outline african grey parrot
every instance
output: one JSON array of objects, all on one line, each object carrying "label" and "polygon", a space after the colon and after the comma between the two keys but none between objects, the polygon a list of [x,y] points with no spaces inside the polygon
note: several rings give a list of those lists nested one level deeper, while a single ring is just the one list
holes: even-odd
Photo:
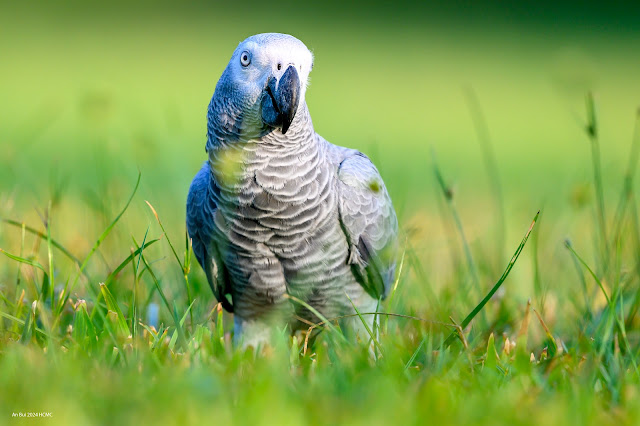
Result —
[{"label": "african grey parrot", "polygon": [[[187,201],[187,227],[195,256],[202,267],[215,296],[226,310],[234,313],[234,341],[244,346],[255,346],[269,340],[272,324],[289,324],[293,332],[319,320],[312,312],[286,294],[302,300],[328,319],[354,313],[352,301],[360,312],[375,312],[379,300],[386,296],[394,278],[398,223],[389,195],[377,169],[365,155],[355,150],[333,145],[316,133],[304,98],[313,64],[313,55],[302,42],[290,35],[269,33],[252,36],[240,43],[218,82],[208,108],[207,161],[192,181]],[[361,320],[352,318],[351,329],[362,331]]]}]

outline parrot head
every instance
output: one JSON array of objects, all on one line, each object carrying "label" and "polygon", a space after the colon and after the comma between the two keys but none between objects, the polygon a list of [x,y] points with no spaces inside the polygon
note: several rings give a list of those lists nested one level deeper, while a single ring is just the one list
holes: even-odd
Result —
[{"label": "parrot head", "polygon": [[216,87],[209,109],[209,128],[213,126],[228,133],[240,134],[249,137],[261,136],[277,129],[286,135],[301,105],[305,105],[305,94],[309,77],[313,64],[313,55],[303,43],[294,37],[287,34],[267,33],[252,36],[241,42],[234,52]]}]

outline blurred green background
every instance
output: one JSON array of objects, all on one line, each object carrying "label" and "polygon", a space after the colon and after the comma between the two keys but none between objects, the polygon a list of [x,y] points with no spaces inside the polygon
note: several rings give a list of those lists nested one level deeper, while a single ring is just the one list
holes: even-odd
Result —
[{"label": "blurred green background", "polygon": [[[558,228],[551,244],[571,234],[593,211],[580,208],[591,198],[590,146],[584,132],[584,94],[593,90],[597,102],[606,188],[618,184],[631,141],[636,111],[640,102],[640,25],[639,4],[527,2],[512,4],[483,2],[409,3],[404,4],[323,2],[321,6],[291,2],[192,2],[185,4],[150,2],[81,2],[3,3],[0,17],[1,65],[0,70],[0,214],[34,224],[50,199],[64,199],[53,222],[54,235],[82,252],[88,250],[93,238],[116,213],[140,170],[143,176],[141,195],[125,218],[123,234],[140,233],[140,218],[150,221],[143,198],[155,204],[176,239],[182,234],[185,196],[191,179],[204,159],[206,108],[217,80],[237,43],[256,32],[288,32],[303,40],[316,56],[307,99],[317,132],[334,143],[364,150],[379,165],[403,222],[423,230],[433,257],[446,245],[436,205],[438,198],[431,168],[431,150],[436,151],[443,172],[452,186],[472,243],[492,235],[496,211],[466,93],[474,92],[488,128],[504,190],[508,242],[516,242],[522,227],[540,207]],[[105,214],[102,221],[89,220],[98,210]]]},{"label": "blurred green background", "polygon": [[[477,2],[387,4],[383,1],[352,4],[325,2],[320,6],[290,2],[254,2],[236,6],[230,2],[198,2],[179,5],[169,2],[55,2],[3,4],[0,19],[1,56],[0,79],[0,215],[36,224],[51,198],[58,210],[52,223],[54,235],[79,253],[86,252],[102,229],[119,210],[139,171],[143,175],[140,195],[124,219],[122,235],[140,234],[151,218],[142,200],[147,199],[157,208],[175,240],[182,236],[185,198],[190,180],[204,159],[206,108],[217,80],[237,43],[256,32],[288,32],[303,40],[316,56],[307,99],[317,132],[334,143],[364,150],[379,165],[403,223],[423,236],[425,263],[438,265],[447,242],[437,208],[439,196],[431,168],[433,150],[453,190],[472,245],[491,239],[497,212],[466,93],[474,93],[487,126],[503,187],[509,247],[518,240],[523,226],[540,207],[552,227],[546,240],[551,248],[575,231],[590,239],[582,224],[592,218],[593,209],[583,207],[591,198],[590,146],[584,132],[586,92],[595,92],[600,131],[606,197],[616,196],[633,132],[636,110],[640,104],[640,35],[639,6],[620,3],[559,5],[550,1],[512,5]],[[7,249],[16,248],[16,232],[0,227],[0,240]]]},{"label": "blurred green background", "polygon": [[[525,225],[540,207],[548,224],[540,233],[551,258],[566,236],[583,240],[588,251],[592,235],[586,227],[593,217],[592,201],[590,147],[585,132],[585,93],[595,92],[600,131],[606,198],[616,197],[633,132],[636,110],[640,104],[639,5],[559,4],[549,1],[513,5],[478,2],[388,4],[382,1],[353,4],[326,1],[320,6],[290,2],[254,2],[236,6],[230,2],[198,2],[179,5],[169,2],[64,2],[3,4],[0,19],[1,56],[0,79],[0,215],[38,225],[50,199],[56,209],[52,223],[53,235],[76,253],[87,253],[95,238],[120,209],[140,170],[142,177],[141,192],[119,226],[119,236],[104,251],[107,258],[135,235],[139,242],[152,217],[142,200],[148,200],[156,207],[174,240],[180,241],[184,228],[184,205],[189,182],[205,158],[206,109],[216,82],[238,42],[258,32],[286,32],[300,38],[316,55],[307,99],[316,130],[331,142],[364,150],[380,167],[404,226],[412,232],[426,269],[437,271],[448,261],[448,239],[438,211],[439,194],[432,171],[432,149],[452,189],[471,245],[480,250],[502,243],[492,241],[499,217],[470,108],[468,93],[474,93],[486,123],[504,193],[507,246],[516,246]],[[19,231],[1,227],[0,240],[6,249],[16,249]],[[522,298],[530,294],[530,271],[523,269]],[[507,259],[503,251],[494,252],[493,265],[502,265]]]},{"label": "blurred green background", "polygon": [[[50,202],[51,235],[82,260],[105,228],[122,209],[140,171],[142,184],[129,209],[93,258],[88,271],[102,281],[130,252],[133,242],[162,235],[144,199],[154,205],[179,253],[183,249],[185,199],[190,181],[205,159],[206,109],[216,83],[238,42],[259,32],[285,32],[300,38],[316,55],[307,100],[316,130],[330,142],[363,150],[379,166],[400,217],[402,230],[425,275],[413,265],[392,309],[438,321],[463,318],[499,276],[538,208],[543,212],[532,239],[505,284],[478,321],[483,352],[488,331],[511,333],[519,327],[526,302],[530,297],[556,335],[580,347],[591,313],[603,308],[593,281],[581,281],[592,290],[583,291],[571,257],[561,243],[569,236],[590,264],[596,263],[596,228],[590,143],[586,134],[585,95],[592,91],[596,102],[608,226],[620,193],[640,100],[640,2],[503,2],[389,3],[378,1],[351,3],[332,1],[317,4],[292,2],[107,2],[2,2],[0,9],[0,217],[20,220],[40,230]],[[224,362],[222,356],[202,357],[208,376],[181,361],[173,352],[160,360],[176,362],[153,373],[168,386],[155,386],[151,379],[138,389],[138,369],[132,364],[124,377],[101,371],[110,355],[45,370],[41,355],[23,351],[8,338],[0,353],[10,396],[32,410],[41,397],[16,373],[27,363],[45,388],[57,386],[61,374],[74,379],[80,396],[86,385],[78,370],[90,365],[108,394],[99,418],[108,419],[131,398],[162,419],[163,412],[148,404],[153,391],[160,402],[173,398],[177,414],[193,421],[219,390],[216,379],[233,388],[237,374],[244,387],[254,387],[254,371],[263,385],[238,402],[245,407],[284,387],[272,377],[287,377],[288,359],[274,373],[262,364]],[[354,370],[347,360],[317,377],[310,373],[288,388],[288,399],[302,398],[319,419],[332,407],[340,406],[346,414],[357,404],[365,417],[375,415],[357,395],[358,389],[386,388],[384,409],[414,399],[403,372],[370,369],[366,353]],[[441,375],[426,381],[424,412],[440,418],[454,411],[469,422],[487,406],[489,395],[469,385],[464,373],[453,390],[440,365]],[[182,315],[188,305],[181,273],[165,240],[147,250],[163,287]],[[459,239],[433,173],[434,154],[452,193],[479,272],[480,287],[467,295],[470,279]],[[559,399],[549,392],[540,400],[575,421],[575,408],[591,407],[593,382],[601,379],[598,365],[592,377],[571,382],[578,392]],[[0,290],[13,301],[26,288],[25,307],[35,296],[30,292],[29,269],[0,256]],[[46,244],[28,234],[22,247],[20,229],[0,223],[0,248],[47,262]],[[195,322],[210,326],[207,316],[215,303],[199,267],[191,265]],[[483,155],[484,124],[495,156],[504,202],[504,223]],[[419,343],[422,325],[410,325],[395,336],[405,342],[397,351],[405,363]],[[514,408],[530,398],[531,385],[517,379],[502,394]],[[111,288],[125,310],[133,280],[127,268]],[[54,250],[56,284],[76,275],[73,264]],[[635,264],[634,247],[622,241],[626,257],[619,269],[631,289],[638,281],[628,273]],[[297,390],[308,385],[330,390],[331,398],[316,406],[315,395]],[[547,335],[533,325],[529,345],[541,350]],[[102,386],[76,404],[92,406],[103,399]],[[184,409],[173,391],[202,396]],[[50,410],[64,391],[52,391],[39,409]],[[630,339],[638,343],[638,318],[630,314]],[[505,414],[503,399],[490,399],[490,412]],[[504,417],[527,421],[526,411],[512,409]],[[280,401],[281,418],[301,407]],[[539,387],[553,390],[557,382],[551,377]],[[81,281],[73,298],[88,296]],[[225,399],[219,400],[224,416],[231,416]],[[637,390],[619,398],[637,402]],[[479,136],[474,117],[485,117]],[[436,361],[424,361],[426,378]],[[158,304],[147,274],[146,289]],[[160,320],[173,324],[164,310]],[[540,420],[551,411],[538,410]],[[475,408],[465,412],[469,400]]]}]

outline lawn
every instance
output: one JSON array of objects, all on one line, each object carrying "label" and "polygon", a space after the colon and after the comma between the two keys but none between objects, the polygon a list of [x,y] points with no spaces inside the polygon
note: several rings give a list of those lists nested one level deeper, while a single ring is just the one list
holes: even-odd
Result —
[{"label": "lawn", "polygon": [[[115,3],[95,9],[79,1],[56,4],[2,6],[0,29],[0,233],[0,424],[26,423],[29,413],[45,416],[38,421],[57,424],[307,424],[560,424],[636,424],[640,416],[640,223],[636,171],[640,145],[639,26],[633,20],[636,9],[554,6],[498,8],[488,3],[468,8],[409,5],[399,12],[376,2],[354,7],[255,3],[241,10],[228,5],[196,3],[180,8],[165,2]],[[205,159],[206,108],[217,80],[239,40],[264,31],[289,32],[304,41],[316,55],[307,100],[317,131],[331,142],[363,150],[378,164],[400,218],[402,255],[394,292],[384,303],[373,358],[368,342],[345,341],[340,331],[326,325],[314,347],[283,332],[270,349],[243,352],[231,346],[232,317],[220,310],[185,238],[185,200],[190,181]]]}]

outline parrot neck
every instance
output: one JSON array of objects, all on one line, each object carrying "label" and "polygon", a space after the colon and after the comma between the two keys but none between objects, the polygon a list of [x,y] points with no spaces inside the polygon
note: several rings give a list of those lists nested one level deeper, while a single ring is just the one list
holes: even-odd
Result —
[{"label": "parrot neck", "polygon": [[[272,147],[279,147],[286,150],[286,146],[293,147],[312,142],[315,133],[309,111],[305,102],[301,103],[293,121],[286,134],[281,133],[281,129],[268,127],[260,128],[256,124],[259,114],[254,118],[254,114],[243,114],[239,111],[235,114],[217,114],[217,106],[213,99],[209,107],[206,152],[236,145],[251,144],[255,143]],[[230,109],[231,105],[225,105],[226,110]]]},{"label": "parrot neck", "polygon": [[291,149],[298,149],[303,145],[314,143],[314,137],[315,132],[313,126],[310,114],[308,109],[306,103],[301,104],[291,125],[286,134],[283,134],[280,129],[272,129],[267,133],[257,140],[257,143],[266,147],[275,148],[284,151],[288,151]]},{"label": "parrot neck", "polygon": [[[252,181],[256,167],[271,167],[283,159],[295,158],[298,163],[311,163],[319,161],[324,161],[325,153],[318,141],[318,137],[314,130],[309,112],[306,104],[301,104],[288,131],[284,134],[278,129],[269,128],[268,132],[256,137],[246,137],[248,133],[239,132],[232,135],[215,132],[216,128],[211,126],[210,120],[207,148],[212,174],[218,186],[223,187],[241,187],[247,182]],[[271,161],[254,163],[258,158],[269,158]]]}]

